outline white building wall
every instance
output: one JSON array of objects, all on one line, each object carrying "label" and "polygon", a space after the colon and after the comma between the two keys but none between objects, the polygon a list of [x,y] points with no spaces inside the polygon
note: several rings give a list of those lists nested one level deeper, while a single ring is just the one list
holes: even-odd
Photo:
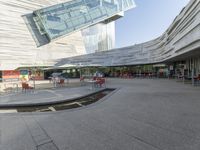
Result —
[{"label": "white building wall", "polygon": [[[69,35],[60,39],[43,46],[37,47],[35,42],[23,18],[24,15],[31,13],[35,10],[52,5],[63,2],[69,1],[71,0],[0,0],[0,46],[0,70],[10,69],[14,69],[21,66],[50,66],[56,63],[60,59],[80,55],[86,54],[97,51],[102,50],[106,50],[114,47],[114,43],[112,39],[115,36],[112,30],[112,36],[107,37],[100,37],[99,32],[103,35],[102,31],[108,26],[108,28],[114,27],[114,23],[106,25],[95,25],[99,27],[98,28],[97,32],[99,39],[98,43],[94,43],[94,47],[90,46],[91,37],[89,40],[85,40],[83,35],[81,31],[76,32]],[[111,45],[108,44],[110,41],[113,42]]]},{"label": "white building wall", "polygon": [[200,0],[191,0],[188,4],[180,13],[174,20],[168,29],[159,37],[153,40],[143,43],[126,47],[115,49],[109,51],[96,53],[79,57],[75,57],[61,60],[57,65],[71,64],[73,65],[82,64],[82,66],[113,66],[136,65],[145,64],[160,63],[174,61],[183,57],[192,57],[200,55]]}]

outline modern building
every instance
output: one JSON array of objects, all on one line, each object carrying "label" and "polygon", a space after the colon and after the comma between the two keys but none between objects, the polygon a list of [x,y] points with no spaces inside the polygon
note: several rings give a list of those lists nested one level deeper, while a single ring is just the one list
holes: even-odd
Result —
[{"label": "modern building", "polygon": [[123,16],[123,12],[134,7],[135,5],[133,0],[42,0],[44,1],[38,0],[1,0],[0,3],[1,10],[0,11],[1,16],[0,21],[0,70],[13,70],[19,67],[44,66],[52,66],[60,59],[86,54],[113,49],[115,45],[115,20]]},{"label": "modern building", "polygon": [[175,73],[178,69],[183,74],[189,77],[194,76],[198,76],[200,73],[200,1],[194,0],[190,0],[186,7],[183,8],[179,15],[175,18],[173,22],[167,30],[159,37],[153,40],[144,43],[138,44],[132,46],[115,49],[108,51],[104,52],[100,52],[87,55],[70,58],[63,59],[59,61],[56,65],[61,66],[65,64],[70,64],[77,65],[82,64],[82,66],[124,66],[137,65],[154,64],[158,64],[163,63],[168,65],[170,71],[171,68]]},{"label": "modern building", "polygon": [[192,0],[187,5],[174,20],[168,29],[159,37],[153,40],[144,43],[138,44],[132,46],[114,49],[114,23],[113,21],[123,16],[123,12],[135,6],[133,0],[91,0],[55,1],[51,0],[45,1],[34,1],[17,0],[13,1],[1,1],[0,5],[2,9],[0,13],[3,17],[0,23],[0,46],[1,50],[0,57],[0,69],[5,70],[14,69],[25,66],[53,66],[57,67],[78,66],[125,66],[149,64],[156,64],[165,63],[175,74],[178,68],[182,75],[193,76],[200,74],[200,1]]}]

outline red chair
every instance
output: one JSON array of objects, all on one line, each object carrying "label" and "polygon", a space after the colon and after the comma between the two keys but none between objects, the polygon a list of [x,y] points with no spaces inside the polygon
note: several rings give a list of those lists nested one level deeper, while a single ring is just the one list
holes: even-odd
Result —
[{"label": "red chair", "polygon": [[98,80],[98,77],[93,77],[92,80]]},{"label": "red chair", "polygon": [[64,86],[64,81],[66,80],[63,79],[59,79],[61,80],[57,83],[62,87]]},{"label": "red chair", "polygon": [[198,74],[197,80],[197,84],[200,85],[200,74]]},{"label": "red chair", "polygon": [[96,82],[97,85],[99,85],[99,87],[102,87],[103,84],[106,88],[105,82],[105,78],[99,78]]},{"label": "red chair", "polygon": [[85,77],[80,77],[80,85],[82,86],[86,84],[84,83],[85,81]]},{"label": "red chair", "polygon": [[33,90],[34,88],[30,86],[28,86],[30,85],[26,83],[22,83],[22,92],[25,91],[26,93],[26,90]]},{"label": "red chair", "polygon": [[80,77],[80,82],[83,82],[85,78],[84,77]]},{"label": "red chair", "polygon": [[198,80],[200,80],[200,74],[198,74]]}]

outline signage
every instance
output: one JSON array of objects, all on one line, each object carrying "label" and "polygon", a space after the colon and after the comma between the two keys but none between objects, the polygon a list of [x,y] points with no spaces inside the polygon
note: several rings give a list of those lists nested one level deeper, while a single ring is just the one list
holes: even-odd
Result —
[{"label": "signage", "polygon": [[20,80],[23,81],[29,81],[29,79],[28,70],[20,70]]},{"label": "signage", "polygon": [[18,81],[20,76],[20,72],[16,70],[4,70],[3,72],[2,70],[2,75],[3,81],[7,82],[10,81]]}]

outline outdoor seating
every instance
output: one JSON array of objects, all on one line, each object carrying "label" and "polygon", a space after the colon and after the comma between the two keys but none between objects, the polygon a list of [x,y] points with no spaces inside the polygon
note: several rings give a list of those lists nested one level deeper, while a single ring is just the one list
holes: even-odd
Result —
[{"label": "outdoor seating", "polygon": [[60,87],[64,87],[64,82],[65,84],[64,80],[65,81],[64,79],[60,79],[58,83],[58,84]]},{"label": "outdoor seating", "polygon": [[197,78],[197,85],[200,85],[200,73]]},{"label": "outdoor seating", "polygon": [[199,75],[195,78],[195,82],[194,85],[199,86],[200,84],[200,74],[197,74]]},{"label": "outdoor seating", "polygon": [[102,87],[103,84],[106,88],[105,79],[106,78],[97,78],[96,83],[97,86]]},{"label": "outdoor seating", "polygon": [[80,77],[80,82],[84,81],[85,78],[84,77]]},{"label": "outdoor seating", "polygon": [[13,87],[8,87],[4,85],[5,88],[4,89],[5,92],[8,93],[12,92],[13,91]]},{"label": "outdoor seating", "polygon": [[33,90],[34,89],[31,85],[30,87],[28,83],[22,83],[22,92],[25,91],[26,92],[28,90]]},{"label": "outdoor seating", "polygon": [[48,77],[49,83],[53,82],[53,77]]},{"label": "outdoor seating", "polygon": [[84,85],[85,81],[85,78],[84,77],[80,77],[80,80],[81,86]]},{"label": "outdoor seating", "polygon": [[7,82],[9,83],[4,83],[4,92],[8,93],[17,92],[18,92],[18,84],[17,83]]}]

